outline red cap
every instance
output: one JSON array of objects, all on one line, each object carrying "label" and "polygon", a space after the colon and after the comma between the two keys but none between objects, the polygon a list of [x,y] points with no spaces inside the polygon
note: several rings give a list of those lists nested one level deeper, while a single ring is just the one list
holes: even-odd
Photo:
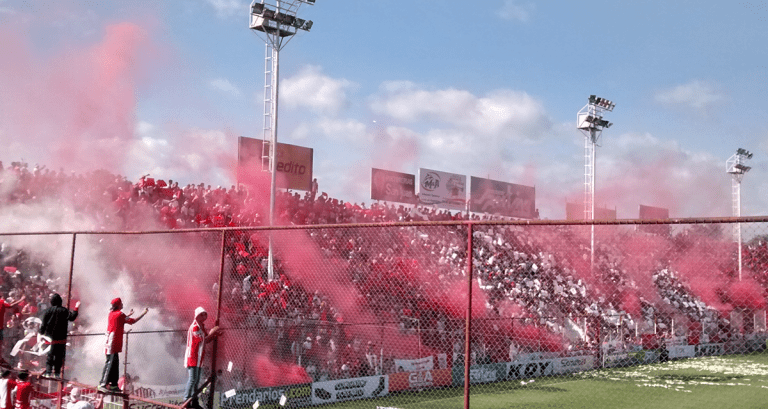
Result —
[{"label": "red cap", "polygon": [[118,298],[114,298],[111,302],[111,305],[116,305],[123,302],[121,300],[118,296]]}]

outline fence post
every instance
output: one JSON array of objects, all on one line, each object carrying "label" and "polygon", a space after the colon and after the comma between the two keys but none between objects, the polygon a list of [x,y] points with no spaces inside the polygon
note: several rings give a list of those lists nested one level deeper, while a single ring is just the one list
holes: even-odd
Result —
[{"label": "fence post", "polygon": [[467,230],[468,234],[467,241],[467,277],[468,286],[467,305],[465,325],[465,342],[464,365],[464,408],[469,409],[470,397],[470,367],[471,341],[472,293],[473,265],[473,227],[472,223],[467,223]]},{"label": "fence post", "polygon": [[[76,239],[77,233],[72,233],[72,242],[70,263],[70,267],[68,283],[67,292],[67,302],[66,306],[69,310],[71,302],[72,288],[73,275],[75,254],[76,243]],[[63,361],[62,363],[61,374],[62,378],[64,378],[65,365]]]},{"label": "fence post", "polygon": [[[218,279],[217,299],[215,325],[216,326],[220,325],[223,284],[226,238],[226,230],[222,229],[221,232],[221,245],[220,268]],[[213,341],[211,360],[211,378],[210,391],[207,404],[209,409],[214,407],[214,394],[216,386],[217,376],[217,370],[216,365],[217,359],[218,341],[219,337],[215,337]]]},{"label": "fence post", "polygon": [[124,381],[123,385],[123,392],[126,393],[129,383],[129,375],[127,371],[129,355],[129,333],[133,330],[129,328],[129,330],[125,332],[124,339],[125,339],[124,346],[124,351],[123,374]]},{"label": "fence post", "polygon": [[72,238],[71,256],[70,261],[70,267],[68,283],[67,292],[67,308],[71,307],[70,306],[70,301],[72,292],[73,270],[74,266],[75,250],[76,239],[77,233],[73,233]]}]

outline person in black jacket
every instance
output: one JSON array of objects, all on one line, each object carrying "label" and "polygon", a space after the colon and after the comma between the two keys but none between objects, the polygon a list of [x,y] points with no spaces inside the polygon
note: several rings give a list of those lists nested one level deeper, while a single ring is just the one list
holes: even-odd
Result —
[{"label": "person in black jacket", "polygon": [[47,376],[60,377],[66,351],[66,347],[68,328],[68,322],[77,319],[80,302],[77,302],[73,310],[67,308],[62,306],[62,299],[59,294],[55,293],[51,297],[50,302],[51,306],[44,313],[41,326],[39,332],[42,335],[50,338],[51,346],[47,356],[46,365],[46,370],[43,375]]}]

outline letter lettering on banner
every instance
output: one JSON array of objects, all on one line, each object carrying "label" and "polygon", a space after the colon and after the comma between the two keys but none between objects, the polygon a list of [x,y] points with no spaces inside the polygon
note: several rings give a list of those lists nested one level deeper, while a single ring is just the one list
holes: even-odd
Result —
[{"label": "letter lettering on banner", "polygon": [[[312,183],[313,149],[289,144],[277,143],[277,160],[275,164],[278,176],[277,181],[277,187],[298,190],[310,191]],[[238,159],[237,182],[248,185],[254,185],[266,167],[262,156],[267,149],[262,149],[263,141],[259,139],[238,137]]]}]

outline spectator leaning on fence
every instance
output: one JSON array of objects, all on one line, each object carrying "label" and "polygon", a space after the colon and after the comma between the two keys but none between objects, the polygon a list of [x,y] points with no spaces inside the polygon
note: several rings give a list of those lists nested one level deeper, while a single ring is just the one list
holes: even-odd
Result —
[{"label": "spectator leaning on fence", "polygon": [[120,298],[116,298],[111,301],[111,309],[108,318],[107,336],[105,346],[106,361],[103,370],[99,390],[103,392],[121,392],[118,385],[119,375],[119,354],[122,350],[124,330],[124,325],[128,324],[132,325],[138,321],[149,312],[147,308],[136,318],[129,317],[133,314],[132,308],[127,315],[122,312],[123,304]]},{"label": "spectator leaning on fence", "polygon": [[196,400],[196,390],[199,382],[204,354],[204,345],[216,338],[220,333],[218,327],[214,327],[208,333],[205,328],[204,323],[207,318],[207,313],[203,307],[197,307],[195,310],[195,317],[188,330],[185,354],[185,365],[188,371],[188,379],[185,391],[184,400],[186,401],[195,397],[189,406],[194,408],[199,406]]}]

